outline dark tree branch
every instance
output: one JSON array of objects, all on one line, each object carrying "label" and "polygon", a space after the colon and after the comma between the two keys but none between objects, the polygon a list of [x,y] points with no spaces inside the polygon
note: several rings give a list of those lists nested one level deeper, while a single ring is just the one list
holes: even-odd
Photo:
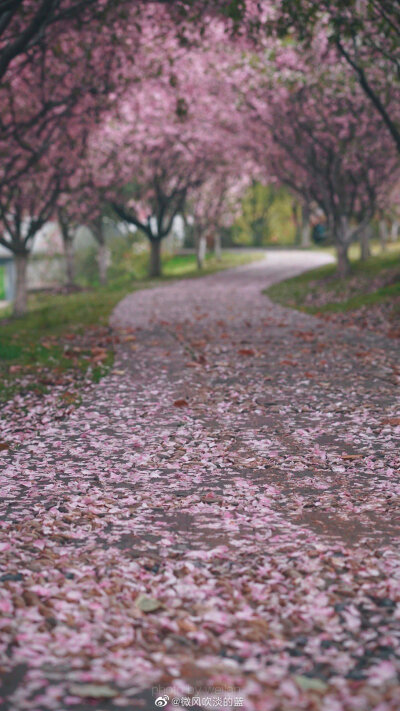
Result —
[{"label": "dark tree branch", "polygon": [[112,202],[112,206],[117,215],[123,220],[129,224],[132,224],[142,231],[147,235],[150,240],[153,240],[154,238],[153,234],[149,225],[140,221],[136,216],[121,205],[114,202]]},{"label": "dark tree branch", "polygon": [[373,104],[376,109],[380,114],[390,133],[395,143],[398,152],[400,152],[400,131],[390,117],[388,112],[377,94],[370,85],[365,72],[363,68],[353,60],[342,44],[340,40],[336,39],[336,45],[340,53],[357,74],[360,85]]}]

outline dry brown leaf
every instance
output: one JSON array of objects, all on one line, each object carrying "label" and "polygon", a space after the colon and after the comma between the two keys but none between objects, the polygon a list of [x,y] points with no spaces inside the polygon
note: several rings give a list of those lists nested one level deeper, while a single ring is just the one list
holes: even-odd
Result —
[{"label": "dry brown leaf", "polygon": [[382,420],[382,424],[388,424],[394,426],[399,426],[400,424],[400,416],[398,417],[394,417],[384,418],[386,419]]},{"label": "dry brown leaf", "polygon": [[340,457],[344,460],[351,460],[364,458],[365,455],[361,454],[345,454]]},{"label": "dry brown leaf", "polygon": [[176,407],[181,408],[186,407],[188,406],[188,402],[186,399],[182,398],[175,400],[173,404]]}]

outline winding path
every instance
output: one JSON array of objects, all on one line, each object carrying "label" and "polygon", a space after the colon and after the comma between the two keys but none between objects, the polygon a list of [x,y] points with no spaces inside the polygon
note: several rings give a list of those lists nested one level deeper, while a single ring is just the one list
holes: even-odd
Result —
[{"label": "winding path", "polygon": [[399,530],[399,369],[394,342],[350,329],[341,331],[314,318],[273,304],[261,292],[271,283],[327,260],[321,253],[272,252],[265,261],[199,280],[189,280],[132,294],[118,305],[112,324],[121,334],[115,369],[66,423],[49,423],[36,441],[29,441],[13,454],[2,453],[3,467],[2,567],[0,602],[2,619],[0,628],[3,708],[11,711],[57,709],[154,709],[156,696],[170,696],[168,708],[242,708],[248,711],[399,711],[400,577],[396,542]]}]

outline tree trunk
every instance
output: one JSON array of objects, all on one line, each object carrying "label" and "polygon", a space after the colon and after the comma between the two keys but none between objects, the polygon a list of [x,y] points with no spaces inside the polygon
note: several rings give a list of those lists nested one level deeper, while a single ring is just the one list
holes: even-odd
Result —
[{"label": "tree trunk", "polygon": [[348,255],[348,251],[351,239],[349,229],[348,220],[346,216],[341,216],[336,219],[332,219],[331,223],[333,228],[334,239],[337,252],[337,273],[340,278],[346,277],[350,272],[350,264]]},{"label": "tree trunk", "polygon": [[295,231],[294,241],[295,245],[300,245],[301,243],[301,226],[298,213],[298,203],[295,202],[297,201],[293,201],[292,204],[292,214]]},{"label": "tree trunk", "polygon": [[93,220],[90,226],[92,234],[98,245],[97,261],[99,273],[99,281],[102,286],[106,286],[107,282],[108,254],[105,237],[103,229],[103,221],[101,216],[99,216]]},{"label": "tree trunk", "polygon": [[152,239],[150,242],[150,277],[161,277],[161,240],[157,239]]},{"label": "tree trunk", "polygon": [[348,244],[340,242],[337,242],[336,249],[337,247],[337,259],[338,257],[337,266],[337,272],[339,277],[343,278],[347,276],[350,272],[350,264],[348,256]]},{"label": "tree trunk", "polygon": [[371,256],[369,240],[370,240],[370,228],[368,225],[361,233],[359,237],[361,254],[360,255],[361,260],[364,261]]},{"label": "tree trunk", "polygon": [[391,230],[390,237],[391,242],[396,242],[398,238],[399,234],[399,221],[395,219],[392,222],[391,226]]},{"label": "tree trunk", "polygon": [[305,248],[311,246],[311,232],[310,215],[310,211],[309,206],[306,204],[302,206],[302,212],[301,235],[301,247]]},{"label": "tree trunk", "polygon": [[66,284],[70,287],[74,285],[75,281],[75,264],[73,247],[74,231],[71,227],[67,214],[62,208],[58,208],[58,220],[63,242],[66,276]]},{"label": "tree trunk", "polygon": [[5,269],[5,277],[4,281],[5,297],[6,301],[13,302],[15,294],[16,274],[15,263],[15,259],[10,259],[7,263]]},{"label": "tree trunk", "polygon": [[73,240],[69,238],[63,240],[64,247],[65,263],[67,283],[67,286],[72,287],[75,283],[75,262],[73,244]]},{"label": "tree trunk", "polygon": [[25,314],[27,310],[27,269],[28,253],[19,253],[15,255],[15,267],[16,273],[15,294],[13,308],[13,312],[14,316],[21,316]]},{"label": "tree trunk", "polygon": [[221,235],[220,231],[217,228],[214,235],[214,251],[215,257],[217,261],[220,261],[222,256]]},{"label": "tree trunk", "polygon": [[379,236],[381,248],[381,252],[385,252],[387,247],[388,232],[388,228],[386,220],[382,218],[379,222]]},{"label": "tree trunk", "polygon": [[198,237],[197,244],[197,265],[198,269],[202,269],[204,265],[204,261],[206,253],[206,248],[207,244],[206,242],[206,238],[203,234]]},{"label": "tree trunk", "polygon": [[107,283],[107,262],[108,258],[107,249],[105,242],[101,242],[103,243],[99,243],[98,252],[99,281],[102,286],[105,286]]}]

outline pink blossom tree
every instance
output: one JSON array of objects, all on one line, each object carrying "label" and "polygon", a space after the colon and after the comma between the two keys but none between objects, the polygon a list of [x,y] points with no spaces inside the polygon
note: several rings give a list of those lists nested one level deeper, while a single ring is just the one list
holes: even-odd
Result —
[{"label": "pink blossom tree", "polygon": [[389,135],[376,114],[371,111],[362,91],[350,78],[345,64],[336,61],[336,56],[324,45],[314,47],[306,54],[298,52],[296,47],[278,49],[272,67],[261,64],[253,74],[253,83],[247,94],[246,108],[252,112],[250,141],[259,155],[262,145],[267,174],[274,176],[290,188],[307,204],[314,202],[323,210],[337,248],[339,272],[344,275],[349,270],[348,251],[350,243],[359,236],[374,213],[385,191],[397,174],[397,161]]},{"label": "pink blossom tree", "polygon": [[317,3],[310,0],[284,0],[276,9],[273,20],[265,24],[269,32],[273,29],[284,37],[295,35],[297,41],[307,45],[317,37],[324,37],[336,51],[338,57],[345,62],[371,107],[377,114],[391,137],[398,152],[400,151],[400,111],[399,107],[400,85],[400,15],[398,3],[391,0],[321,0]]},{"label": "pink blossom tree", "polygon": [[[2,157],[0,169],[0,226],[3,232],[2,243],[15,254],[17,277],[16,313],[22,313],[26,307],[26,262],[34,236],[51,214],[62,192],[69,189],[69,179],[81,169],[87,138],[106,110],[110,110],[126,87],[127,73],[133,64],[132,57],[139,45],[140,26],[135,23],[140,19],[143,25],[154,20],[156,15],[166,11],[156,2],[149,8],[143,2],[117,3],[119,12],[113,12],[112,3],[74,2],[70,0],[42,3],[38,14],[35,2],[22,1],[0,9],[0,56],[4,63],[4,75],[0,90],[0,150]],[[141,68],[139,64],[135,78],[140,76]],[[123,4],[126,14],[120,13]]]},{"label": "pink blossom tree", "polygon": [[63,192],[77,169],[80,157],[84,150],[86,138],[85,132],[76,132],[71,125],[71,133],[64,131],[48,152],[15,182],[5,183],[0,193],[0,223],[3,229],[0,233],[0,243],[14,254],[16,269],[16,293],[14,305],[14,314],[20,316],[27,310],[27,286],[26,282],[27,262],[36,234],[55,213],[57,204]]},{"label": "pink blossom tree", "polygon": [[[79,109],[82,115],[89,115],[103,100],[126,89],[126,76],[132,77],[133,65],[136,69],[136,80],[140,80],[142,73],[140,49],[144,38],[151,34],[162,38],[167,47],[171,37],[178,37],[181,43],[195,41],[210,14],[223,11],[225,28],[231,26],[230,16],[234,16],[237,2],[200,0],[194,4],[191,0],[181,0],[176,4],[168,4],[160,0],[7,0],[0,3],[0,149],[3,158],[0,173],[0,183],[18,179],[34,162],[39,161],[54,141],[54,130],[62,120],[68,122],[72,109]],[[162,63],[162,53],[158,51],[158,62]]]},{"label": "pink blossom tree", "polygon": [[241,200],[248,184],[248,179],[244,171],[244,164],[242,163],[243,174],[239,176],[238,166],[233,163],[223,166],[219,165],[219,171],[212,175],[193,192],[187,210],[191,217],[193,222],[192,230],[195,238],[197,265],[199,269],[203,269],[208,237],[212,239],[216,259],[221,259],[221,228],[231,226],[240,208]]},{"label": "pink blossom tree", "polygon": [[67,282],[71,286],[74,282],[75,272],[73,244],[77,229],[81,224],[89,228],[98,247],[97,257],[99,272],[99,283],[104,286],[107,282],[107,252],[103,221],[105,208],[108,204],[102,190],[96,187],[87,165],[84,160],[78,171],[72,175],[70,180],[60,195],[58,200],[57,215],[64,246],[66,264]]},{"label": "pink blossom tree", "polygon": [[208,180],[219,165],[228,163],[227,154],[231,150],[233,131],[230,90],[231,85],[224,75],[216,70],[216,58],[220,57],[209,41],[207,49],[183,50],[178,42],[172,40],[162,62],[154,54],[154,42],[149,42],[151,59],[147,68],[147,79],[143,79],[131,97],[120,102],[117,116],[111,116],[93,138],[91,151],[92,171],[98,186],[106,192],[118,216],[143,232],[149,240],[151,249],[150,274],[157,277],[161,271],[160,251],[162,241],[169,233],[176,216],[183,211],[186,200],[192,191]]},{"label": "pink blossom tree", "polygon": [[14,315],[19,316],[25,314],[27,303],[27,285],[26,280],[27,260],[36,234],[52,216],[60,187],[59,178],[51,172],[46,172],[37,183],[32,174],[19,181],[18,185],[14,185],[5,193],[0,196],[0,218],[4,231],[0,236],[0,243],[14,254],[16,273],[16,294],[14,302]]},{"label": "pink blossom tree", "polygon": [[[186,52],[183,47],[197,42],[207,14],[223,11],[223,21],[219,23],[219,37],[223,40],[227,28],[232,28],[232,18],[237,19],[237,3],[211,3],[206,0],[194,4],[184,1],[173,7],[157,1],[95,0],[18,0],[12,3],[7,1],[0,6],[0,76],[3,80],[0,89],[0,150],[2,157],[0,172],[1,227],[7,232],[2,242],[16,254],[27,254],[36,229],[49,213],[65,179],[64,135],[72,136],[75,145],[92,133],[107,112],[111,112],[127,89],[151,76],[155,79],[163,73],[171,90],[175,87],[176,75],[171,63],[171,52],[178,57]],[[199,181],[199,172],[195,157],[194,142],[189,146],[188,135],[180,139],[180,148],[169,156],[178,166],[173,177],[166,178],[165,168],[149,182],[149,172],[140,178],[146,186],[140,201],[160,200],[155,212],[156,232],[136,214],[133,218],[142,225],[152,240],[155,265],[157,261],[157,246],[172,224],[174,214],[181,209],[187,190]],[[144,117],[134,111],[130,119],[138,142],[125,145],[121,163],[126,161],[137,174],[134,161],[130,162],[128,146],[136,153],[141,140]],[[176,101],[175,116],[182,120],[195,92],[194,80],[187,97],[182,89]],[[11,221],[23,212],[25,222],[30,219],[29,236],[17,234],[15,224],[11,240]],[[41,190],[34,191],[35,175],[45,175],[42,184],[48,186],[41,202]],[[59,208],[59,216],[65,227],[64,234],[68,235],[66,203]],[[169,149],[173,144],[173,134],[162,133],[161,141]],[[78,171],[82,155],[75,155],[75,164],[68,167],[67,174]],[[154,142],[146,158],[150,170],[156,153]],[[21,287],[18,310],[23,310],[26,298]],[[25,268],[20,266],[18,284],[22,283]],[[116,182],[120,188],[123,171],[118,170]],[[186,162],[183,166],[182,155],[186,150]],[[66,238],[67,251],[72,241]],[[128,183],[130,178],[125,172],[124,179]],[[105,248],[101,238],[99,247]],[[145,153],[149,146],[143,143]]]}]

